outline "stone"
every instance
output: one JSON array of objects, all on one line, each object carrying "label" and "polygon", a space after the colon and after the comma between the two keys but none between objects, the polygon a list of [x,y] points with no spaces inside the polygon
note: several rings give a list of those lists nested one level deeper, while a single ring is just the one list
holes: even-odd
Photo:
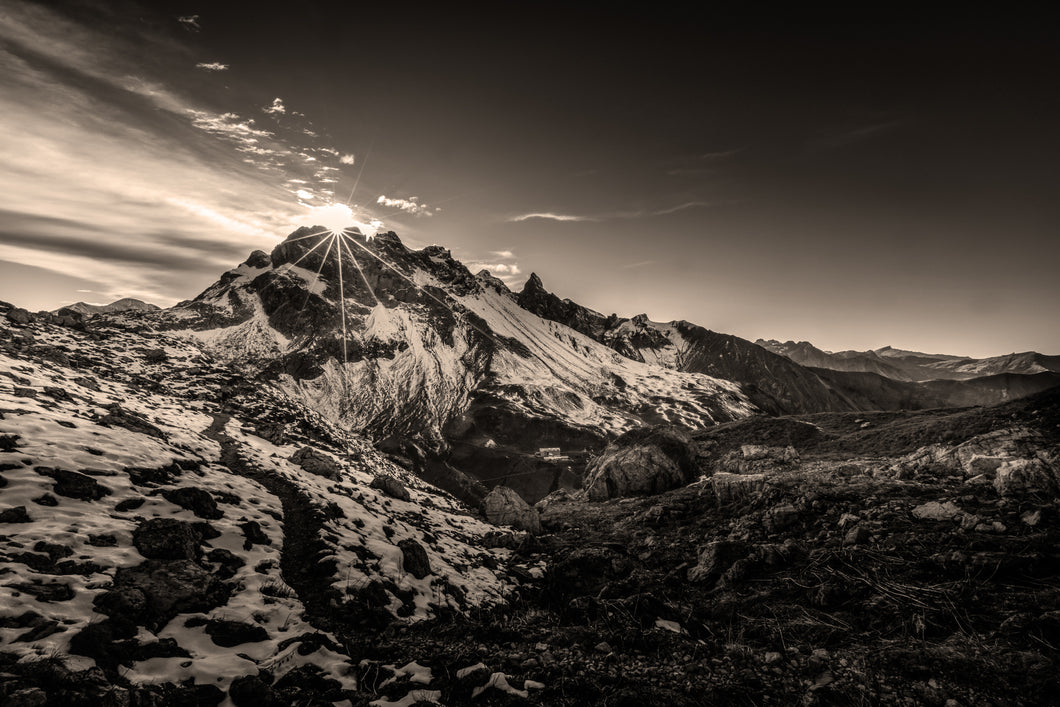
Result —
[{"label": "stone", "polygon": [[431,574],[432,572],[428,555],[422,545],[414,539],[406,538],[398,543],[398,547],[401,549],[403,557],[403,569],[417,579],[422,579]]},{"label": "stone", "polygon": [[34,322],[35,318],[28,310],[16,307],[9,310],[6,314],[6,318],[13,323],[21,325],[28,325]]},{"label": "stone", "polygon": [[123,409],[118,403],[107,406],[109,412],[98,420],[97,424],[109,427],[120,427],[138,433],[162,439],[166,437],[162,430],[139,416]]},{"label": "stone", "polygon": [[512,489],[504,486],[496,486],[486,497],[483,502],[482,507],[487,520],[492,524],[508,526],[534,534],[542,533],[542,527],[539,512],[529,504]]},{"label": "stone", "polygon": [[97,500],[112,493],[110,489],[100,484],[90,476],[77,472],[60,469],[53,469],[45,467],[36,467],[36,472],[54,479],[55,483],[52,490],[58,495],[85,501]]},{"label": "stone", "polygon": [[248,643],[262,642],[269,639],[268,632],[261,626],[233,620],[211,620],[206,623],[205,632],[210,636],[213,643],[223,647],[232,647]]},{"label": "stone", "polygon": [[764,523],[768,532],[777,532],[785,529],[791,526],[797,522],[799,517],[799,511],[791,504],[781,504],[771,509],[766,515],[764,519]]},{"label": "stone", "polygon": [[1037,527],[1041,520],[1042,515],[1040,510],[1036,510],[1034,511],[1028,511],[1023,513],[1020,517],[1021,521],[1026,525],[1032,528]]},{"label": "stone", "polygon": [[858,545],[867,541],[870,535],[868,529],[861,525],[855,525],[848,530],[844,537],[844,545]]},{"label": "stone", "polygon": [[342,477],[342,465],[330,454],[305,445],[291,456],[289,460],[308,472],[338,482]]},{"label": "stone", "polygon": [[192,487],[182,487],[175,489],[167,489],[161,494],[165,499],[185,509],[192,511],[196,517],[212,520],[222,518],[224,514],[218,507],[217,502],[211,494],[203,489]]},{"label": "stone", "polygon": [[657,427],[642,429],[635,429],[622,435],[608,446],[601,455],[592,461],[586,470],[585,491],[589,499],[597,501],[639,495],[653,495],[688,484],[701,473],[695,462],[694,441],[685,433],[675,428]]},{"label": "stone", "polygon": [[17,506],[0,511],[0,523],[28,523],[32,521],[28,514],[25,506]]},{"label": "stone", "polygon": [[688,581],[695,583],[715,581],[736,561],[745,557],[749,551],[745,544],[726,540],[711,541],[700,552],[697,565],[688,570],[687,575]]},{"label": "stone", "polygon": [[936,501],[932,501],[921,505],[913,509],[912,513],[915,518],[922,520],[947,521],[954,519],[957,515],[962,513],[961,509],[951,502],[940,503]]},{"label": "stone", "polygon": [[133,533],[133,543],[143,556],[150,559],[181,560],[197,560],[201,555],[202,534],[188,522],[170,518],[152,518],[141,523]]},{"label": "stone", "polygon": [[740,474],[725,472],[716,472],[711,478],[711,487],[714,492],[717,502],[721,505],[751,500],[763,491],[767,486],[767,475],[763,473],[753,474]]},{"label": "stone", "polygon": [[382,491],[386,495],[406,502],[411,501],[411,495],[402,483],[394,477],[380,474],[374,477],[369,487]]},{"label": "stone", "polygon": [[113,589],[97,597],[96,604],[101,612],[131,620],[156,632],[179,613],[205,613],[226,602],[231,590],[219,578],[191,560],[149,560],[133,568],[119,568],[115,574]]},{"label": "stone", "polygon": [[994,481],[994,486],[999,495],[1007,496],[1033,494],[1046,495],[1056,495],[1057,487],[1056,479],[1051,471],[1042,460],[1035,458],[1029,459],[1014,459],[1006,460],[998,467]]},{"label": "stone", "polygon": [[239,526],[243,533],[245,538],[244,549],[249,550],[255,545],[271,545],[271,539],[266,535],[257,521],[252,520],[240,524]]}]

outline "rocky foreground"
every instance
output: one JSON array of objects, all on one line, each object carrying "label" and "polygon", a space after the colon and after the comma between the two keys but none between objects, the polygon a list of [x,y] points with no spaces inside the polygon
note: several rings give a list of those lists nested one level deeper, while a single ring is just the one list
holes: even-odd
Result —
[{"label": "rocky foreground", "polygon": [[192,343],[120,319],[86,328],[74,320],[14,321],[0,324],[0,702],[6,705],[369,705],[622,705],[783,704],[1034,705],[1060,702],[1060,503],[1060,390],[995,407],[901,413],[837,413],[737,421],[694,433],[659,427],[626,433],[590,464],[582,492],[552,494],[532,509],[501,489],[486,499],[488,522],[302,406],[214,362]]}]

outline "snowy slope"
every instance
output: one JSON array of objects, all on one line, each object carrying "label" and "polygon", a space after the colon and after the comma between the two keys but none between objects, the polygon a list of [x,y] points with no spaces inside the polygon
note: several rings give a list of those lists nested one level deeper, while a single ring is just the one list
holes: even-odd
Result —
[{"label": "snowy slope", "polygon": [[[268,667],[276,676],[310,663],[351,690],[353,665],[329,629],[336,622],[368,620],[376,611],[403,621],[430,617],[441,607],[457,610],[500,603],[513,583],[496,563],[508,551],[483,549],[482,538],[497,529],[473,518],[459,503],[381,457],[364,439],[348,436],[297,401],[244,380],[204,354],[200,341],[167,333],[126,329],[118,322],[85,332],[47,324],[0,326],[0,649],[29,659],[63,655],[72,669],[115,663],[132,683],[193,681],[226,689],[231,680]],[[293,460],[304,447],[335,462],[335,476],[319,476]],[[377,477],[391,477],[407,487],[408,500],[390,496],[371,485]],[[407,545],[421,550],[428,572],[410,570]],[[181,528],[194,530],[192,546],[181,545]],[[182,556],[158,554],[157,543],[179,550]],[[244,632],[225,640],[214,629]],[[152,534],[158,522],[178,524]],[[191,589],[181,577],[196,577]]]},{"label": "snowy slope", "polygon": [[[369,240],[353,234],[339,266],[336,249],[323,248],[315,229],[299,229],[269,255],[257,252],[194,300],[152,318],[158,325],[201,342],[212,354],[242,367],[243,372],[273,380],[278,388],[326,416],[377,439],[393,434],[419,438],[436,447],[445,447],[447,429],[474,416],[481,427],[484,417],[526,418],[599,440],[645,423],[671,423],[697,428],[750,415],[757,411],[735,383],[648,362],[629,360],[589,337],[523,309],[503,284],[487,276],[474,277],[447,251],[436,246],[410,252],[392,232]],[[521,446],[548,445],[549,439],[526,438]],[[483,416],[483,405],[496,412]]]}]

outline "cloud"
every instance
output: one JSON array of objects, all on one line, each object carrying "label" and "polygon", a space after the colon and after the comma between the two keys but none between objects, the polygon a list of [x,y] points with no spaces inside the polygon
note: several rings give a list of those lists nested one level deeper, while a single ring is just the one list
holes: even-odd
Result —
[{"label": "cloud", "polygon": [[201,62],[196,64],[196,68],[212,72],[228,71],[230,65],[217,62]]},{"label": "cloud", "polygon": [[560,214],[549,212],[536,212],[510,217],[506,221],[513,222],[519,222],[536,219],[551,220],[566,222],[596,221],[600,219],[594,217],[565,214]]},{"label": "cloud", "polygon": [[503,250],[499,251],[491,251],[491,253],[499,258],[508,259],[515,258],[514,253],[510,250]]},{"label": "cloud", "polygon": [[314,194],[304,189],[300,189],[295,192],[299,199],[306,200],[315,198]]},{"label": "cloud", "polygon": [[355,164],[355,154],[343,154],[340,158],[340,163],[344,165],[349,165],[351,166]]},{"label": "cloud", "polygon": [[815,138],[806,141],[806,147],[811,151],[816,151],[837,149],[869,140],[884,135],[904,126],[907,122],[903,120],[893,120],[864,125]]},{"label": "cloud", "polygon": [[195,15],[179,16],[177,19],[180,24],[187,30],[193,32],[197,32],[201,30],[201,25],[198,23],[199,15]]},{"label": "cloud", "polygon": [[281,115],[286,113],[286,108],[281,98],[277,97],[273,101],[271,105],[262,108],[263,112],[272,115]]},{"label": "cloud", "polygon": [[384,195],[377,197],[376,203],[384,206],[396,208],[401,211],[407,213],[417,216],[433,216],[432,208],[425,204],[421,204],[418,197],[412,196],[407,199],[399,198],[390,198]]}]

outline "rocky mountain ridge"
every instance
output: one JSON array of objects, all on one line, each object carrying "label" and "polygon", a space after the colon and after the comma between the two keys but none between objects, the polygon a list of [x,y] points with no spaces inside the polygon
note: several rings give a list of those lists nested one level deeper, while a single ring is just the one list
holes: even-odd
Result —
[{"label": "rocky mountain ridge", "polygon": [[787,357],[801,365],[847,372],[875,373],[897,381],[920,382],[943,380],[958,381],[997,375],[1037,375],[1045,373],[1060,373],[1060,356],[1051,356],[1033,352],[1014,353],[1006,355],[979,359],[963,356],[940,354],[927,354],[888,347],[867,351],[826,352],[807,342],[765,340],[759,339],[755,343],[773,352]]}]

